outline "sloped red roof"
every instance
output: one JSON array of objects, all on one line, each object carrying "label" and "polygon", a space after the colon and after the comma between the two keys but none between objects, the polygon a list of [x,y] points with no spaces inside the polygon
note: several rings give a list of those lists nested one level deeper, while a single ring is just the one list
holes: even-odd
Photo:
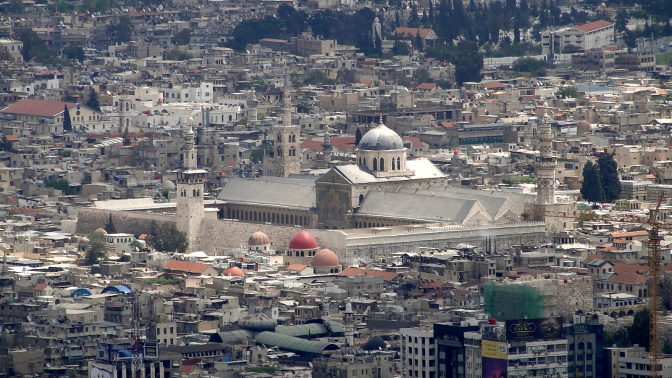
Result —
[{"label": "sloped red roof", "polygon": [[648,231],[642,230],[639,231],[625,232],[612,233],[611,235],[614,239],[630,237],[642,236],[646,236],[648,235]]},{"label": "sloped red roof", "polygon": [[210,265],[206,264],[176,260],[169,260],[169,261],[162,267],[166,270],[178,271],[182,272],[198,274],[202,273]]},{"label": "sloped red roof", "polygon": [[586,264],[594,260],[601,259],[605,258],[604,257],[604,255],[600,254],[591,254],[585,259],[583,263]]},{"label": "sloped red roof", "polygon": [[623,273],[614,275],[609,278],[609,282],[617,283],[636,284],[642,284],[646,283],[647,279],[646,277],[640,274],[635,273],[631,272],[625,272]]},{"label": "sloped red roof", "polygon": [[431,90],[435,88],[436,87],[436,83],[422,83],[418,85],[417,88],[421,90]]},{"label": "sloped red roof", "polygon": [[41,291],[47,288],[47,284],[43,283],[39,284],[37,284],[34,288],[35,291]]},{"label": "sloped red roof", "polygon": [[19,101],[5,108],[1,111],[2,113],[19,114],[43,116],[48,117],[52,117],[62,112],[67,104],[69,110],[76,105],[75,103],[67,102],[30,99],[26,98]]},{"label": "sloped red roof", "polygon": [[604,20],[598,20],[593,22],[582,25],[575,26],[578,31],[588,32],[602,28],[613,25],[612,23]]},{"label": "sloped red roof", "polygon": [[640,274],[644,274],[648,273],[649,269],[648,267],[639,265],[620,263],[615,263],[613,266],[613,270],[616,274],[633,273]]},{"label": "sloped red roof", "polygon": [[308,266],[304,264],[299,264],[295,263],[295,264],[288,265],[286,269],[288,270],[295,271],[299,272],[307,268]]},{"label": "sloped red roof", "polygon": [[321,152],[323,149],[323,142],[319,141],[311,140],[304,140],[300,145],[301,148],[306,148],[317,152]]},{"label": "sloped red roof", "polygon": [[341,151],[348,150],[354,151],[356,149],[355,145],[354,147],[355,137],[339,137],[337,138],[331,138],[330,142],[332,146],[336,147],[337,149]]},{"label": "sloped red roof", "polygon": [[410,141],[411,143],[411,147],[414,148],[420,148],[424,146],[420,139],[416,137],[402,137],[402,140],[405,141]]},{"label": "sloped red roof", "polygon": [[507,86],[498,81],[491,81],[483,84],[483,87],[487,89],[503,89]]}]

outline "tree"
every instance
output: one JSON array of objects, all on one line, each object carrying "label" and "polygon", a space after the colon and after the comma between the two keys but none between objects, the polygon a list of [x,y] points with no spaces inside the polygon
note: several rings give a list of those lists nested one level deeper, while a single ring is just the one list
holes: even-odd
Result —
[{"label": "tree", "polygon": [[64,55],[69,59],[77,59],[81,64],[85,58],[84,49],[80,46],[79,46],[72,44],[68,44],[64,49]]},{"label": "tree", "polygon": [[176,50],[171,50],[164,53],[164,59],[167,60],[183,61],[191,58],[190,54],[174,49]]},{"label": "tree", "polygon": [[70,132],[72,129],[72,125],[71,118],[67,105],[64,106],[63,121],[63,127],[64,131]]},{"label": "tree", "polygon": [[0,145],[0,150],[7,152],[12,152],[14,151],[13,146],[13,142],[12,142],[8,140],[6,135],[3,135],[2,138]]},{"label": "tree", "polygon": [[578,98],[578,92],[575,86],[562,86],[555,92],[555,96],[561,99],[570,98]]},{"label": "tree", "polygon": [[89,97],[86,103],[86,106],[92,109],[94,109],[98,111],[101,111],[99,102],[97,94],[94,88],[90,86]]},{"label": "tree", "polygon": [[94,232],[88,235],[89,242],[86,247],[85,264],[90,265],[98,264],[102,259],[106,258],[107,254],[107,244],[104,237],[104,234],[98,232]]},{"label": "tree", "polygon": [[104,228],[107,232],[111,234],[113,233],[117,233],[116,227],[113,220],[111,213],[108,218],[108,220]]},{"label": "tree", "polygon": [[12,13],[21,13],[25,10],[25,6],[21,0],[10,0],[9,5],[9,11]]},{"label": "tree", "polygon": [[526,72],[536,76],[544,76],[546,68],[552,67],[552,64],[546,61],[532,58],[528,57],[522,57],[515,61],[512,67],[513,71],[520,72]]},{"label": "tree", "polygon": [[430,78],[429,72],[424,68],[419,68],[414,71],[412,77],[413,82],[417,85],[422,83],[429,82]]},{"label": "tree", "polygon": [[304,81],[304,85],[334,85],[334,80],[328,78],[328,77],[323,71],[317,70],[311,70]]},{"label": "tree", "polygon": [[175,44],[180,45],[186,45],[190,43],[191,35],[192,31],[188,28],[182,30],[175,35]]},{"label": "tree", "polygon": [[163,224],[159,226],[156,221],[152,221],[149,234],[146,241],[148,245],[158,251],[171,252],[176,251],[183,254],[188,248],[188,242],[186,233],[178,230],[175,224]]},{"label": "tree", "polygon": [[627,328],[629,339],[631,345],[638,344],[644,347],[648,350],[649,348],[649,308],[643,308],[635,313],[633,323]]},{"label": "tree", "polygon": [[343,67],[344,68],[340,68],[337,72],[336,82],[340,84],[349,84],[353,83],[357,81],[356,72],[355,70],[351,70]]},{"label": "tree", "polygon": [[74,190],[72,189],[68,180],[60,178],[61,179],[55,179],[49,180],[46,184],[47,187],[51,187],[55,189],[61,190],[64,195],[70,195],[74,194]]},{"label": "tree", "polygon": [[601,153],[603,154],[598,155],[598,160],[600,180],[604,193],[606,202],[611,202],[619,198],[622,190],[620,181],[618,175],[618,170],[616,161],[614,159],[614,154]]},{"label": "tree", "polygon": [[23,42],[22,54],[25,61],[29,61],[34,58],[37,61],[44,64],[49,64],[54,61],[57,54],[55,50],[47,45],[39,36],[36,32],[31,29],[26,29],[19,35],[19,39]]},{"label": "tree", "polygon": [[393,45],[392,52],[395,55],[409,55],[410,51],[410,49],[408,45],[408,43],[402,41],[396,40]]},{"label": "tree", "polygon": [[480,82],[482,78],[481,71],[483,67],[483,55],[478,50],[478,48],[475,42],[467,41],[462,41],[458,46],[458,52],[455,64],[455,78],[458,84],[461,85],[465,82]]},{"label": "tree", "polygon": [[565,54],[572,54],[581,51],[581,48],[575,45],[569,44],[568,44],[562,49],[562,53]]},{"label": "tree", "polygon": [[604,191],[600,182],[599,166],[588,161],[584,167],[582,174],[583,180],[580,192],[584,199],[585,200],[591,202],[603,202],[605,197]]},{"label": "tree", "polygon": [[253,150],[252,151],[250,155],[250,159],[254,164],[258,164],[262,162],[265,155],[270,155],[273,149],[271,145],[267,143],[262,143],[259,147]]},{"label": "tree", "polygon": [[361,130],[357,126],[356,131],[355,137],[355,141],[354,145],[357,146],[358,146],[363,136]]},{"label": "tree", "polygon": [[112,28],[115,33],[115,41],[118,43],[130,42],[132,35],[132,28],[133,26],[129,16],[124,15],[119,18],[119,22]]}]

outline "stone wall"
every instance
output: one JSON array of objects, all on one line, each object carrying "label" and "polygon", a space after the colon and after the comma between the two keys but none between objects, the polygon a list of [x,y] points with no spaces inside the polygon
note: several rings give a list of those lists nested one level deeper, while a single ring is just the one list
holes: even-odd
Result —
[{"label": "stone wall", "polygon": [[[493,252],[503,251],[514,245],[524,243],[534,243],[545,240],[545,228],[542,222],[519,222],[515,223],[486,225],[472,227],[431,225],[409,225],[380,228],[339,230],[309,229],[320,247],[331,249],[339,255],[341,262],[347,264],[370,260],[377,256],[388,256],[395,252],[407,252],[418,251],[421,247],[436,248],[454,247],[460,243],[472,244],[482,251],[489,250]],[[247,247],[248,236],[257,231],[262,231],[268,235],[275,250],[284,250],[288,247],[290,239],[302,228],[275,225],[248,223],[230,220],[203,219],[199,243],[202,250],[210,254],[221,254],[240,247]],[[137,235],[149,232],[151,221],[175,223],[176,217],[168,215],[141,212],[117,211],[89,208],[80,209],[77,225],[77,233],[87,233],[105,225],[111,213],[118,232],[125,232]]]},{"label": "stone wall", "polygon": [[518,280],[505,283],[515,283],[529,286],[542,291],[544,294],[544,304],[543,317],[562,316],[566,319],[571,318],[576,311],[581,310],[585,313],[593,311],[593,281],[591,276],[564,276],[552,273],[546,273],[543,278],[534,278],[530,276],[523,276]]}]

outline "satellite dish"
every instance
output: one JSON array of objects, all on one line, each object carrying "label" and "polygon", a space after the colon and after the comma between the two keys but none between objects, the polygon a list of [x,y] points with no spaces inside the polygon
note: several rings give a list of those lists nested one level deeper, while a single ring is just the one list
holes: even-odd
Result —
[{"label": "satellite dish", "polygon": [[28,322],[32,322],[32,319],[30,315],[29,314],[26,318]]}]

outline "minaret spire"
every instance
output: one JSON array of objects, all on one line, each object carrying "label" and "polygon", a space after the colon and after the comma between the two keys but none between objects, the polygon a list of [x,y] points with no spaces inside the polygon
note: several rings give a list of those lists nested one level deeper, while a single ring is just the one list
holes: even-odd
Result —
[{"label": "minaret spire", "polygon": [[539,130],[539,155],[535,166],[537,181],[537,204],[542,205],[546,205],[555,203],[555,178],[556,158],[553,154],[552,145],[552,134],[550,120],[548,113],[548,105],[544,104],[544,112]]},{"label": "minaret spire", "polygon": [[291,88],[289,76],[289,72],[285,71],[283,94],[284,105],[283,108],[283,126],[288,127],[286,126],[291,126],[292,117],[291,110]]}]

